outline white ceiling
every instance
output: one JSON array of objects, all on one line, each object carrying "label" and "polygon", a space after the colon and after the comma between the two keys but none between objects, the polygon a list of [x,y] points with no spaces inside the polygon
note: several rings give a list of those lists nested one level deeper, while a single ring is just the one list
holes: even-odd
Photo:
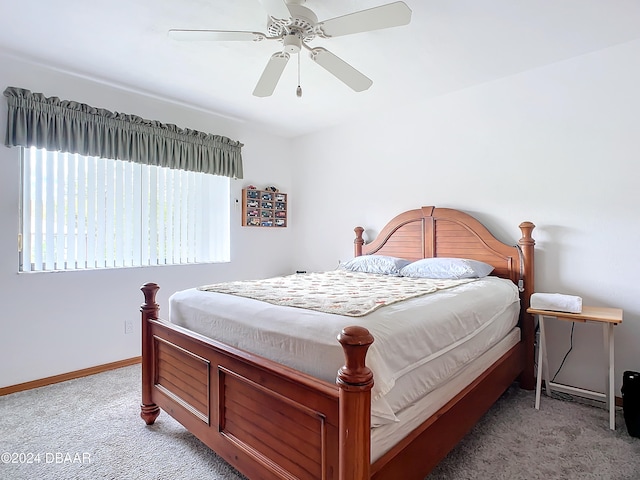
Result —
[{"label": "white ceiling", "polygon": [[[339,124],[383,109],[389,105],[433,97],[640,38],[640,2],[636,0],[404,0],[414,13],[408,26],[327,39],[314,38],[310,46],[323,46],[348,62],[375,81],[366,92],[355,93],[309,59],[301,54],[302,98],[296,98],[297,62],[292,57],[272,97],[256,98],[251,93],[271,54],[282,48],[278,42],[178,42],[167,37],[169,28],[243,30],[266,32],[266,14],[259,0],[108,0],[97,2],[83,0],[3,0],[0,12],[0,50],[79,75],[261,125],[282,136],[293,137]],[[323,20],[391,2],[386,0],[308,0],[305,5]]]}]

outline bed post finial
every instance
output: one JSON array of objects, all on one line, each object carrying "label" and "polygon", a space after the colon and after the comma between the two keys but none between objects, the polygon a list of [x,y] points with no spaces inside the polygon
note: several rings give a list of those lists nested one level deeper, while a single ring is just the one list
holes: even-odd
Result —
[{"label": "bed post finial", "polygon": [[536,225],[531,222],[527,221],[526,222],[522,222],[519,226],[521,230],[523,236],[518,243],[531,243],[532,246],[536,243],[532,237],[532,232]]},{"label": "bed post finial", "polygon": [[145,303],[141,305],[140,309],[142,314],[142,356],[143,360],[142,367],[142,398],[140,415],[147,425],[153,424],[160,413],[159,407],[152,402],[152,392],[154,380],[154,372],[153,337],[149,320],[158,319],[159,307],[156,301],[156,294],[159,288],[158,284],[152,283],[146,283],[141,288],[145,299]]},{"label": "bed post finial", "polygon": [[140,308],[143,315],[146,314],[148,319],[158,319],[159,306],[156,302],[156,294],[159,289],[158,285],[154,283],[145,283],[141,288],[144,295],[145,301]]},{"label": "bed post finial", "polygon": [[364,228],[359,226],[354,229],[354,230],[356,234],[356,237],[354,241],[354,256],[358,257],[362,255],[362,248],[365,242],[363,236]]},{"label": "bed post finial", "polygon": [[339,387],[339,480],[364,480],[370,478],[370,442],[371,408],[371,390],[373,386],[373,372],[364,364],[368,348],[374,341],[373,337],[366,328],[358,326],[350,326],[344,328],[338,337],[344,351],[346,362],[344,366],[339,370],[336,382]]}]

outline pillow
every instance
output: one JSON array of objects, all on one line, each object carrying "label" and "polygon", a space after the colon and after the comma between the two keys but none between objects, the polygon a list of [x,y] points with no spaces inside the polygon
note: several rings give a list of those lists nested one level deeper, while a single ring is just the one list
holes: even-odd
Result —
[{"label": "pillow", "polygon": [[410,264],[409,260],[389,256],[377,255],[363,255],[341,264],[340,267],[347,270],[357,272],[391,275],[399,276],[402,268]]},{"label": "pillow", "polygon": [[479,261],[468,259],[437,257],[439,258],[429,258],[416,261],[402,268],[400,272],[401,276],[419,278],[454,279],[471,278],[481,278],[486,276],[494,270],[493,266]]}]

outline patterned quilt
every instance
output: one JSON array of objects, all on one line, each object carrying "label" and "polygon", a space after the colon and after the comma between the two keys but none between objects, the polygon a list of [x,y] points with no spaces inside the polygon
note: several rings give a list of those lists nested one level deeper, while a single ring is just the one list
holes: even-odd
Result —
[{"label": "patterned quilt", "polygon": [[260,280],[240,281],[221,283],[198,287],[198,290],[236,295],[266,302],[277,305],[310,309],[322,312],[355,317],[364,316],[384,306],[476,280],[474,279],[433,279],[398,277],[340,270],[317,273],[297,274]]}]

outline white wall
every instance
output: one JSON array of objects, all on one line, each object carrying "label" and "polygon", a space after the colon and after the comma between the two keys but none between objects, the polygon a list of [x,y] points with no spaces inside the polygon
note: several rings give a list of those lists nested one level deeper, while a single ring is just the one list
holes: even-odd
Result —
[{"label": "white wall", "polygon": [[[138,287],[149,280],[161,286],[158,298],[162,313],[168,313],[167,299],[169,294],[179,289],[230,279],[263,277],[291,272],[292,266],[287,247],[292,236],[291,229],[275,230],[241,228],[239,207],[232,207],[232,259],[230,263],[189,266],[173,266],[56,273],[17,273],[17,248],[19,184],[19,149],[0,146],[0,226],[0,370],[0,387],[42,378],[140,355],[140,332],[124,335],[124,319],[139,319],[138,308],[143,299]],[[275,184],[284,192],[291,190],[292,182],[289,166],[289,141],[262,133],[241,122],[138,94],[27,63],[12,57],[0,55],[0,84],[3,91],[6,86],[14,86],[95,106],[224,136],[243,142],[244,180],[232,181],[232,206],[239,197],[241,188],[251,183],[261,186]],[[0,100],[0,130],[3,140],[6,127],[6,102]]]},{"label": "white wall", "polygon": [[[616,329],[616,391],[618,395],[624,369],[640,370],[640,305],[638,301],[637,269],[640,264],[640,194],[637,167],[640,144],[640,62],[640,41],[635,41],[426,101],[413,94],[394,110],[295,140],[292,147],[300,160],[295,163],[294,190],[298,202],[294,216],[298,267],[319,270],[336,267],[338,261],[352,257],[353,226],[363,225],[371,240],[390,218],[401,211],[427,205],[458,208],[476,216],[506,242],[515,243],[521,235],[517,224],[526,220],[536,223],[536,291],[561,292],[583,296],[584,303],[624,308],[624,324]],[[588,388],[604,388],[601,327],[577,325],[573,350],[557,380]],[[558,326],[550,322],[550,366],[555,371],[569,346],[569,322]]]}]

